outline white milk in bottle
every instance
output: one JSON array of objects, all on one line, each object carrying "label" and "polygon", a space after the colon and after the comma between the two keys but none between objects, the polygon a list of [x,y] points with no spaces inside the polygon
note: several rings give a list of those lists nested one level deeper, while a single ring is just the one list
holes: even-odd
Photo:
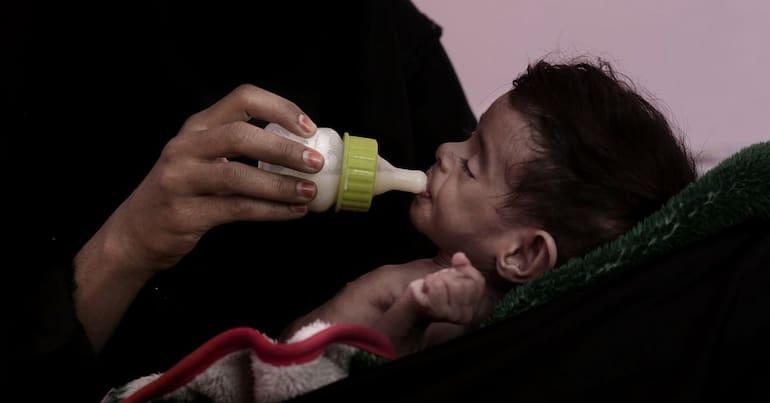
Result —
[{"label": "white milk in bottle", "polygon": [[270,171],[302,178],[313,181],[317,187],[317,195],[309,205],[310,211],[323,212],[335,205],[335,211],[368,211],[373,197],[391,190],[419,193],[425,191],[427,184],[427,175],[422,171],[399,168],[395,167],[382,157],[378,155],[377,142],[373,139],[346,134],[341,138],[337,132],[329,128],[318,128],[315,134],[308,138],[301,137],[274,123],[271,123],[264,129],[281,136],[299,142],[321,153],[325,160],[323,168],[318,173],[312,174],[303,173],[289,168],[260,161],[257,167]]}]

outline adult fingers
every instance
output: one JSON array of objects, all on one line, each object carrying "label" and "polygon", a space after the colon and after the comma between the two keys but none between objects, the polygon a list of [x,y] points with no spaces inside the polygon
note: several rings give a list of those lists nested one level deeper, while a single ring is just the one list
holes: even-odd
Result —
[{"label": "adult fingers", "polygon": [[317,172],[323,166],[324,160],[322,155],[313,149],[294,141],[287,139],[248,123],[242,122],[234,122],[214,128],[192,136],[186,136],[185,141],[196,151],[192,151],[201,157],[214,159],[222,157],[232,157],[241,156],[290,168],[303,172],[312,173]]},{"label": "adult fingers", "polygon": [[207,205],[198,208],[206,218],[208,222],[218,225],[238,221],[281,221],[299,218],[305,215],[308,210],[307,205],[303,204],[289,204],[256,199],[244,197],[222,196],[209,196],[205,197],[201,197],[200,202]]},{"label": "adult fingers", "polygon": [[186,127],[197,131],[209,129],[216,126],[238,121],[246,122],[253,118],[278,123],[297,134],[306,137],[311,136],[316,130],[316,126],[308,116],[294,103],[276,94],[250,84],[243,84],[206,109],[190,117],[185,123]]},{"label": "adult fingers", "polygon": [[285,175],[278,174],[259,169],[249,165],[234,161],[227,161],[218,160],[199,164],[193,169],[192,175],[196,178],[195,191],[200,194],[233,195],[293,204],[302,204],[310,202],[315,196],[317,191],[316,186],[312,181]]}]

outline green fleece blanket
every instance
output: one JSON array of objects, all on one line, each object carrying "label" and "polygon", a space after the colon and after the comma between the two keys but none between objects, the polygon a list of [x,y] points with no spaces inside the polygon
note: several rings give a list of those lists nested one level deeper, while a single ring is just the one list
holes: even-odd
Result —
[{"label": "green fleece blanket", "polygon": [[621,237],[579,258],[571,260],[556,270],[509,293],[500,303],[484,324],[490,324],[545,302],[569,289],[586,284],[611,271],[628,270],[643,264],[651,259],[674,251],[714,233],[752,218],[770,219],[770,142],[763,142],[744,148],[706,173],[668,201],[662,208],[638,224]]},{"label": "green fleece blanket", "polygon": [[[481,325],[486,326],[517,314],[549,301],[568,290],[589,284],[608,273],[633,269],[655,258],[679,249],[724,229],[751,219],[770,220],[770,142],[762,142],[744,148],[714,167],[669,200],[662,208],[639,223],[622,236],[592,251],[580,258],[573,259],[542,277],[514,289],[503,298],[490,316]],[[381,358],[362,352],[356,356],[351,370],[370,367],[385,362]]]}]

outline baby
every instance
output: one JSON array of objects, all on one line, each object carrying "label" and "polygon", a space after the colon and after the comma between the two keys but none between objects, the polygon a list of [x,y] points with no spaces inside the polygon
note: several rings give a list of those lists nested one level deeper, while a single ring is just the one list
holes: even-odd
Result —
[{"label": "baby", "polygon": [[476,130],[463,142],[442,144],[436,152],[436,162],[428,171],[428,190],[416,196],[409,211],[414,226],[440,248],[436,257],[395,265],[387,265],[366,273],[342,289],[332,299],[289,325],[284,337],[317,318],[332,323],[351,322],[371,326],[390,338],[400,356],[463,334],[478,325],[512,287],[523,284],[588,251],[621,235],[696,178],[694,163],[682,141],[675,136],[665,117],[602,61],[555,64],[539,60],[513,81],[512,89],[497,99],[481,117]]}]

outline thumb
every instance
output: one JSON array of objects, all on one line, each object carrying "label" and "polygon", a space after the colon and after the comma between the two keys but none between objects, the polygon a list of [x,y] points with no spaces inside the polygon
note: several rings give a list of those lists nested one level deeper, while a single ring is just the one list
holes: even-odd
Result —
[{"label": "thumb", "polygon": [[456,252],[452,257],[451,261],[452,267],[453,267],[457,269],[461,269],[468,266],[471,266],[470,260],[467,257],[463,252]]}]

